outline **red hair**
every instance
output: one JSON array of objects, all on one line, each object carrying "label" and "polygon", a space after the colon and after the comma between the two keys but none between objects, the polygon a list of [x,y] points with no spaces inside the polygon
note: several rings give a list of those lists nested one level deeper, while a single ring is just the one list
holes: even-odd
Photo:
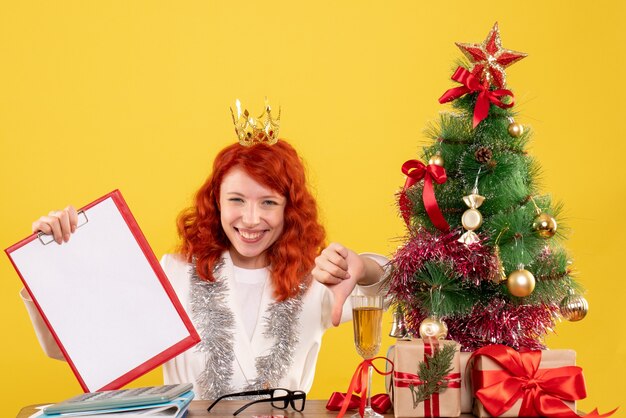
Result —
[{"label": "red hair", "polygon": [[177,220],[178,232],[181,239],[180,251],[188,261],[195,260],[197,273],[203,280],[214,281],[213,271],[224,251],[230,248],[231,244],[221,226],[219,206],[220,187],[225,176],[233,167],[240,167],[257,182],[279,193],[286,198],[283,232],[276,242],[268,249],[267,256],[271,266],[271,277],[276,299],[281,301],[297,295],[301,283],[309,280],[308,275],[314,265],[314,260],[325,244],[325,230],[319,222],[316,202],[307,187],[304,165],[294,148],[280,139],[275,145],[261,143],[246,147],[236,143],[223,149],[215,158],[212,173],[198,191],[192,206],[182,211]]}]

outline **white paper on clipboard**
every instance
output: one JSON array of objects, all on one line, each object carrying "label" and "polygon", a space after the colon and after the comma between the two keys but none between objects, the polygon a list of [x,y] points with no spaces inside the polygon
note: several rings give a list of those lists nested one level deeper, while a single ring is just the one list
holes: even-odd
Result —
[{"label": "white paper on clipboard", "polygon": [[118,388],[154,368],[197,343],[199,338],[159,264],[119,192],[115,191],[88,205],[83,209],[88,221],[75,232],[68,243],[44,245],[35,234],[6,250],[31,297],[42,315],[84,390],[89,391]]}]

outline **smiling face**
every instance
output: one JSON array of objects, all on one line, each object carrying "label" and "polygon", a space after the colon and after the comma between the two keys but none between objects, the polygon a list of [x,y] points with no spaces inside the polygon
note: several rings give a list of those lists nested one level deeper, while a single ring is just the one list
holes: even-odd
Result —
[{"label": "smiling face", "polygon": [[230,242],[230,252],[234,265],[244,268],[260,268],[268,265],[267,256],[267,251],[282,234],[284,226],[284,212],[286,204],[286,198],[277,192],[257,182],[240,168],[235,167],[225,175],[221,184],[219,198],[221,225]]}]

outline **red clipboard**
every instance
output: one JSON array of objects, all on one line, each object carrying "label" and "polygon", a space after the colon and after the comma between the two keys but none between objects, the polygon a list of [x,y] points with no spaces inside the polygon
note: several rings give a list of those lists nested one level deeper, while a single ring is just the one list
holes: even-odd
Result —
[{"label": "red clipboard", "polygon": [[155,368],[198,343],[200,338],[120,192],[116,190],[79,209],[79,227],[68,242],[58,246],[49,236],[35,233],[5,250],[29,294],[84,391],[92,391],[117,389]]}]

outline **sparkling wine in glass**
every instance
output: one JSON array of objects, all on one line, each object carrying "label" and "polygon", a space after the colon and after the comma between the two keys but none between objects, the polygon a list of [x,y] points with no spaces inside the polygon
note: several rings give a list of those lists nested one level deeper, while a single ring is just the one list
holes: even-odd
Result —
[{"label": "sparkling wine in glass", "polygon": [[[380,348],[381,343],[383,305],[383,297],[378,295],[372,296],[357,295],[351,297],[353,313],[354,340],[356,348],[358,354],[365,359],[370,359],[376,356]],[[367,401],[364,413],[364,417],[375,418],[382,418],[383,416],[375,412],[371,407],[370,393],[371,391],[372,367],[370,366],[368,372]],[[360,417],[360,413],[355,413],[352,418]]]}]

